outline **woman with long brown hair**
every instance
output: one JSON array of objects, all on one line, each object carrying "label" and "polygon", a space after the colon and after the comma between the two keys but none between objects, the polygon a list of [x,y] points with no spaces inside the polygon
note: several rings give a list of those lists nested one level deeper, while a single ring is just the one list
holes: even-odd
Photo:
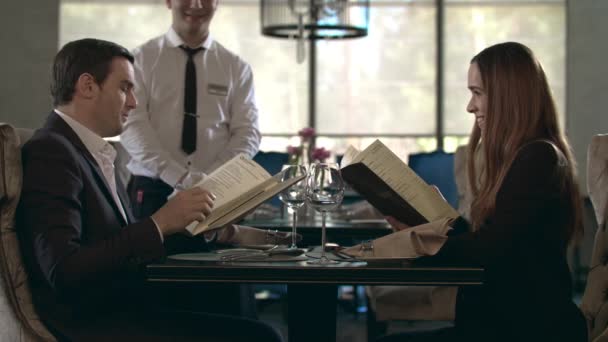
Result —
[{"label": "woman with long brown hair", "polygon": [[[396,335],[385,337],[385,341],[586,341],[586,324],[582,315],[572,300],[571,279],[566,257],[567,246],[582,234],[581,200],[575,177],[575,164],[569,145],[560,128],[556,109],[544,71],[530,49],[520,43],[508,42],[486,48],[472,59],[468,74],[468,86],[472,96],[466,110],[476,116],[468,148],[469,178],[474,197],[471,209],[471,223],[459,219],[455,222],[446,242],[436,255],[419,259],[420,264],[482,265],[485,270],[484,286],[459,288],[456,304],[455,327],[416,335]],[[389,220],[397,230],[404,228],[402,224]],[[481,153],[481,165],[475,162],[475,153]]]}]

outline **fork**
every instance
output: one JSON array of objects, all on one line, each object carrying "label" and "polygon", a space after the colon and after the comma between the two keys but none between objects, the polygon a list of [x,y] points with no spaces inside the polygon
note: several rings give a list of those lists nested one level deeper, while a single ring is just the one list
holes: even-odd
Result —
[{"label": "fork", "polygon": [[344,253],[339,250],[336,250],[332,251],[332,254],[339,258],[343,260],[357,260],[357,259],[349,255]]},{"label": "fork", "polygon": [[267,256],[271,255],[271,252],[279,247],[279,245],[275,245],[267,250],[258,250],[254,249],[246,250],[235,251],[231,253],[225,251],[219,259],[223,261],[228,261],[237,260],[241,258],[251,257],[258,256]]},{"label": "fork", "polygon": [[304,251],[300,249],[285,249],[275,250],[275,248],[265,251],[261,251],[258,253],[247,253],[236,255],[232,255],[225,258],[224,257],[220,258],[223,261],[233,261],[252,258],[253,259],[262,259],[271,257],[275,255],[298,256],[304,253]]}]

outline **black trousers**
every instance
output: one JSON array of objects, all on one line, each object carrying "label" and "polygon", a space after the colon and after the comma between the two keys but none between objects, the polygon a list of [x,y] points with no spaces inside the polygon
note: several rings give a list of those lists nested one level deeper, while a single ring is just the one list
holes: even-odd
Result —
[{"label": "black trousers", "polygon": [[577,315],[570,321],[561,322],[562,324],[549,327],[540,325],[535,325],[535,321],[522,321],[522,325],[506,325],[502,326],[500,322],[496,322],[491,326],[487,325],[469,326],[465,329],[457,325],[453,327],[426,331],[406,332],[383,336],[375,341],[378,342],[484,342],[488,341],[499,342],[534,342],[541,341],[564,342],[587,342],[587,335],[586,324],[582,315]]},{"label": "black trousers", "polygon": [[376,340],[376,342],[452,342],[474,342],[472,341],[468,341],[455,327],[451,327],[434,330],[398,333],[384,336]]},{"label": "black trousers", "polygon": [[[149,285],[150,294],[154,298],[160,298],[161,306],[169,310],[180,310],[232,315],[256,319],[257,313],[253,287],[251,285],[231,284],[176,284],[164,283],[160,284]],[[134,216],[139,220],[150,216],[164,205],[167,201],[167,197],[173,192],[173,188],[161,180],[140,176],[133,175],[130,180],[127,189],[131,202]],[[175,234],[165,239],[165,247],[167,255],[182,253],[190,253],[210,250],[203,238]]]},{"label": "black trousers", "polygon": [[167,201],[167,197],[173,192],[173,188],[160,179],[154,179],[142,176],[133,175],[130,179],[127,188],[133,211],[134,216],[139,220],[150,216],[162,207]]},{"label": "black trousers", "polygon": [[149,311],[125,312],[119,312],[93,319],[79,319],[68,324],[60,323],[58,327],[56,322],[46,322],[58,341],[82,342],[123,342],[143,341],[150,342],[179,341],[184,342],[196,341],[217,342],[236,342],[257,341],[280,342],[282,338],[275,329],[264,323],[253,320],[228,316],[188,312],[147,310]]}]

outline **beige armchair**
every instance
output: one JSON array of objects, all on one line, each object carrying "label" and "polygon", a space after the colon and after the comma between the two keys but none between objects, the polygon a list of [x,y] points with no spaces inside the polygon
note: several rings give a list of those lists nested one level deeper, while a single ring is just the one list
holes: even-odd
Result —
[{"label": "beige armchair", "polygon": [[608,233],[607,229],[608,209],[608,134],[594,136],[588,150],[587,171],[587,185],[589,194],[594,210],[598,225],[595,237],[587,283],[581,305],[581,309],[587,320],[589,333],[589,341],[598,342],[608,341],[608,298],[606,294],[608,290]]},{"label": "beige armchair", "polygon": [[41,322],[34,309],[30,290],[28,284],[28,278],[23,265],[15,228],[15,212],[19,200],[22,182],[22,170],[20,148],[22,142],[28,140],[32,133],[31,129],[15,129],[8,124],[0,123],[0,273],[1,277],[0,284],[0,341],[55,341],[55,339]]}]

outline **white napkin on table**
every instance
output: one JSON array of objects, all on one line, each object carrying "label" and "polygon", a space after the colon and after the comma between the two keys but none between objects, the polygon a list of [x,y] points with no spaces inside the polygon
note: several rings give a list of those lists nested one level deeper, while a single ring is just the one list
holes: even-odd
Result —
[{"label": "white napkin on table", "polygon": [[405,229],[379,238],[372,241],[369,247],[364,244],[360,244],[344,249],[343,252],[354,257],[366,257],[389,258],[398,257],[411,258],[436,254],[443,245],[447,239],[447,232],[452,229],[449,225],[452,219],[445,219],[436,221]]},{"label": "white napkin on table", "polygon": [[[235,245],[263,245],[268,244],[277,245],[284,245],[291,244],[292,238],[292,232],[284,232],[273,230],[260,229],[241,225],[230,224],[225,227],[218,230],[218,235],[217,242]],[[298,233],[295,240],[299,242],[302,238]]]},{"label": "white napkin on table", "polygon": [[[368,286],[366,290],[371,305],[375,312],[377,319],[382,320],[398,319],[405,320],[454,320],[456,299],[458,288],[453,286]],[[362,258],[377,257],[375,258],[412,257],[427,256],[436,254],[447,240],[447,234],[450,229],[451,219],[444,219],[413,227],[373,240],[371,249],[364,249],[361,244],[345,249],[343,252],[352,256]]]}]

